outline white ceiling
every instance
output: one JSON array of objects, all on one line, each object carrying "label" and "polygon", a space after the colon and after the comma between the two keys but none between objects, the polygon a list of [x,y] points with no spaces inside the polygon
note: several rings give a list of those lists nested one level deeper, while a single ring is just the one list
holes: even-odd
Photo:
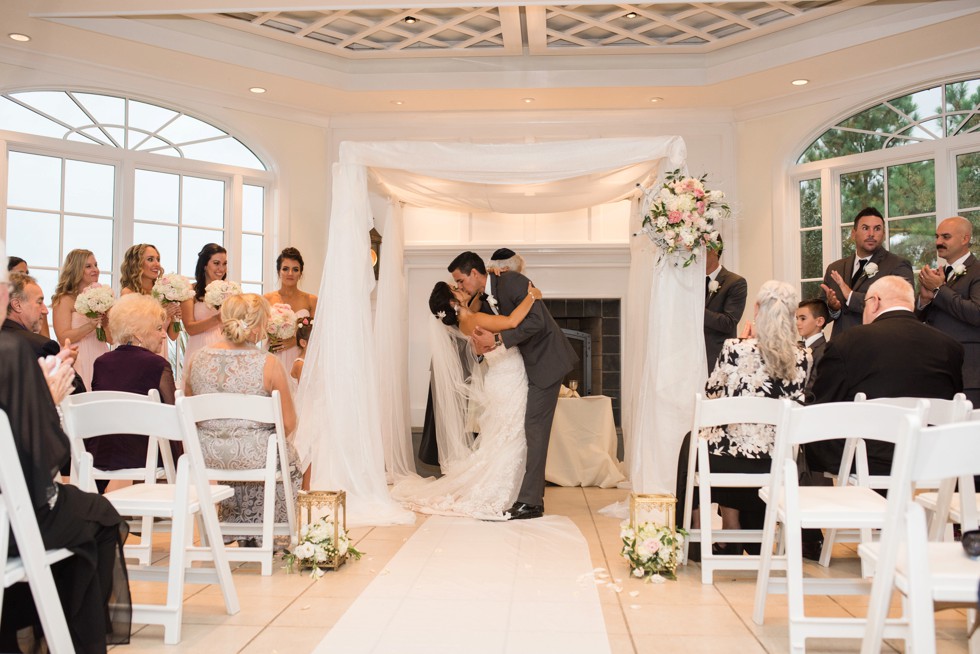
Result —
[{"label": "white ceiling", "polygon": [[[28,80],[31,66],[70,70],[83,64],[244,98],[262,105],[323,114],[398,111],[650,108],[654,97],[658,108],[740,108],[784,100],[802,92],[788,83],[797,78],[811,79],[810,90],[960,53],[980,53],[980,3],[975,0],[772,0],[765,2],[544,3],[523,1],[469,2],[465,8],[447,0],[430,0],[413,5],[387,1],[293,0],[288,7],[264,0],[6,0],[2,32],[25,32],[33,37],[30,43],[0,42],[0,62],[22,67]],[[269,89],[258,98],[247,92],[254,85]]]}]

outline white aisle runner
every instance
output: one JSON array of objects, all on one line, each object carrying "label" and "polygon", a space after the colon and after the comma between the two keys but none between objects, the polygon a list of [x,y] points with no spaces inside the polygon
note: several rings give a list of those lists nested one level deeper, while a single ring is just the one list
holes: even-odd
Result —
[{"label": "white aisle runner", "polygon": [[[561,652],[565,654],[604,654],[610,651],[587,543],[573,523],[563,516],[508,522],[481,522],[471,518],[429,517],[390,562],[385,570],[370,584],[318,646],[316,653],[479,654]],[[318,583],[330,583],[329,575]]]}]

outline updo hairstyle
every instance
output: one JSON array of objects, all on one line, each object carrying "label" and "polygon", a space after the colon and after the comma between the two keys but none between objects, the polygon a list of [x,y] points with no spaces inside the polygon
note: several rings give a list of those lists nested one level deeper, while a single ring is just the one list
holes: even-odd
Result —
[{"label": "updo hairstyle", "polygon": [[227,340],[237,345],[257,342],[265,337],[266,329],[271,307],[268,301],[260,295],[250,293],[231,296],[226,299],[221,308],[220,315],[222,323],[222,333]]},{"label": "updo hairstyle", "polygon": [[442,311],[445,315],[440,319],[444,324],[450,326],[455,326],[459,325],[455,307],[453,303],[456,299],[451,287],[444,280],[436,283],[430,295],[429,302],[429,307],[432,314],[438,318],[437,314]]},{"label": "updo hairstyle", "polygon": [[304,269],[304,260],[299,250],[294,247],[286,247],[281,252],[276,261],[276,265],[277,275],[279,275],[281,270],[282,264],[284,260],[288,259],[297,261],[299,264],[301,275]]}]

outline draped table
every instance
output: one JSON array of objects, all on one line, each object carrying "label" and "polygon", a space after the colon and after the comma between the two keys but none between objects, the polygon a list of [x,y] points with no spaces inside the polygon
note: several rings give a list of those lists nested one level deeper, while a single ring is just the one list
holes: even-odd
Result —
[{"label": "draped table", "polygon": [[546,480],[561,486],[574,486],[612,488],[625,479],[621,464],[617,458],[617,437],[613,416],[611,397],[604,396],[588,396],[580,398],[559,398],[552,427],[545,474]]}]

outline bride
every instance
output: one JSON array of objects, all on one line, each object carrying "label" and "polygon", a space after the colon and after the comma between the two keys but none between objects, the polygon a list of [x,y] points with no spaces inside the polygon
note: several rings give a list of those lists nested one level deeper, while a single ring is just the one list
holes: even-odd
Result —
[{"label": "bride", "polygon": [[[493,350],[485,356],[486,372],[476,361],[465,339],[478,327],[495,333],[516,327],[527,315],[540,292],[530,285],[526,297],[509,316],[482,313],[469,305],[466,293],[440,281],[430,294],[429,307],[435,318],[429,326],[433,352],[434,396],[440,461],[444,475],[439,478],[411,478],[400,481],[392,488],[392,497],[416,511],[433,514],[469,516],[487,520],[507,519],[505,512],[515,502],[524,473],[526,453],[524,418],[527,394],[527,380],[523,360],[517,347]],[[466,425],[474,419],[474,411],[479,421],[479,436],[473,441]]]}]

